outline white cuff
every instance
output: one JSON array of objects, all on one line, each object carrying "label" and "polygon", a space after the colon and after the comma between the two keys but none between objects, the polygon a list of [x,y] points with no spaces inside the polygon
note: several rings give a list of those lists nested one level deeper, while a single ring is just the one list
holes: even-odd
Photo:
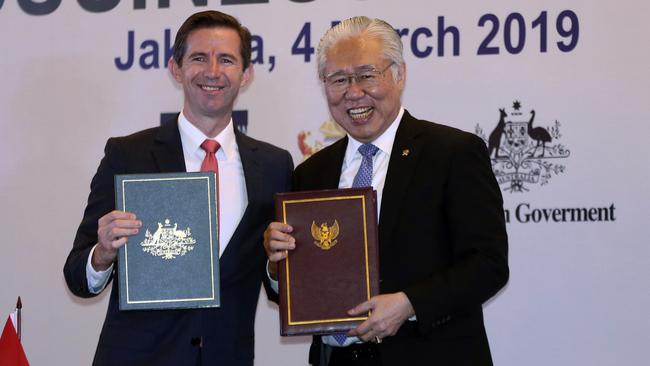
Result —
[{"label": "white cuff", "polygon": [[94,252],[96,248],[97,243],[91,250],[87,260],[86,271],[89,292],[93,294],[97,294],[101,292],[106,286],[111,273],[113,269],[113,263],[106,271],[96,271],[92,266],[91,261]]},{"label": "white cuff", "polygon": [[279,286],[278,281],[273,279],[270,274],[269,269],[269,261],[267,258],[266,270],[266,274],[270,282],[271,289],[272,288],[275,292],[275,293],[279,293]]}]

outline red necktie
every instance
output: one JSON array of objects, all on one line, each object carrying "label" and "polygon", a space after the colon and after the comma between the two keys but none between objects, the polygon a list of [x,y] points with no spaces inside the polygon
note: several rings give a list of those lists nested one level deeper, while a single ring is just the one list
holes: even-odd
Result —
[{"label": "red necktie", "polygon": [[207,153],[201,165],[200,172],[205,172],[212,171],[216,173],[218,178],[218,163],[216,157],[216,152],[220,149],[220,144],[214,140],[207,139],[199,146]]},{"label": "red necktie", "polygon": [[219,202],[219,179],[218,162],[216,158],[216,153],[219,149],[220,145],[216,140],[207,139],[200,145],[202,149],[206,151],[206,155],[201,165],[200,172],[207,172],[211,171],[216,174],[215,185],[217,197],[217,205],[218,231],[220,237],[220,230],[219,219],[220,215]]}]

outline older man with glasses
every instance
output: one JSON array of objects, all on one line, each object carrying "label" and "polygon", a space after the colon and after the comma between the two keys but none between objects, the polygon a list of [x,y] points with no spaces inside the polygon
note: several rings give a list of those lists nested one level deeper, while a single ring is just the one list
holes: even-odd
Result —
[{"label": "older man with glasses", "polygon": [[[492,360],[483,321],[482,304],[497,293],[508,281],[507,240],[501,193],[493,174],[485,144],[476,136],[450,127],[417,119],[402,107],[401,98],[407,77],[400,36],[386,21],[355,16],[328,30],[321,40],[318,50],[318,73],[323,82],[331,115],[347,132],[347,136],[315,154],[297,168],[294,174],[294,190],[305,190],[356,187],[357,176],[363,173],[377,193],[379,206],[380,294],[350,310],[351,317],[373,311],[368,319],[345,335],[315,336],[310,353],[310,362],[315,365],[492,365]],[[265,231],[265,244],[272,276],[278,264],[295,245],[290,226],[274,221]]]}]

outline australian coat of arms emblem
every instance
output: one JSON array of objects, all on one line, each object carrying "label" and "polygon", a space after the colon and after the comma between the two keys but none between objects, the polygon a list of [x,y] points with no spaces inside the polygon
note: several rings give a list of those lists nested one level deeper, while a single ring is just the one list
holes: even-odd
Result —
[{"label": "australian coat of arms emblem", "polygon": [[338,243],[336,239],[338,237],[340,228],[337,219],[332,226],[328,226],[327,223],[321,223],[320,225],[316,225],[315,221],[312,222],[311,229],[311,233],[313,238],[315,239],[314,244],[320,248],[324,250],[328,250]]},{"label": "australian coat of arms emblem", "polygon": [[514,101],[511,111],[507,112],[505,108],[499,109],[499,118],[496,126],[487,138],[479,124],[474,132],[486,142],[495,176],[500,185],[506,185],[505,191],[516,192],[528,191],[525,184],[547,184],[553,175],[557,175],[564,172],[565,166],[557,163],[557,159],[568,158],[571,152],[558,142],[561,137],[560,130],[560,122],[556,120],[552,126],[542,127],[538,124],[534,126],[536,114],[535,110],[525,113],[521,111],[522,104],[518,101]]},{"label": "australian coat of arms emblem", "polygon": [[178,230],[178,224],[174,223],[172,227],[169,219],[165,219],[163,224],[158,221],[158,228],[153,234],[147,229],[145,235],[145,240],[140,243],[144,252],[167,260],[174,259],[178,256],[182,256],[195,248],[196,240],[191,235],[191,230],[189,227],[184,230]]}]

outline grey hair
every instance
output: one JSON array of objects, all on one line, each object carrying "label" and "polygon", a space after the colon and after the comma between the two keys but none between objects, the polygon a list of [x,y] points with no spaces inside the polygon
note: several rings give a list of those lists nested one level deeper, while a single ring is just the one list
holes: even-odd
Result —
[{"label": "grey hair", "polygon": [[319,78],[324,78],[325,67],[327,62],[327,54],[330,48],[340,40],[357,36],[365,35],[380,40],[383,46],[384,57],[394,63],[391,69],[394,78],[397,79],[397,72],[398,67],[404,64],[403,51],[403,45],[400,37],[396,30],[388,23],[380,19],[371,19],[365,16],[358,16],[344,20],[335,26],[329,29],[320,40],[317,53],[317,63]]}]

